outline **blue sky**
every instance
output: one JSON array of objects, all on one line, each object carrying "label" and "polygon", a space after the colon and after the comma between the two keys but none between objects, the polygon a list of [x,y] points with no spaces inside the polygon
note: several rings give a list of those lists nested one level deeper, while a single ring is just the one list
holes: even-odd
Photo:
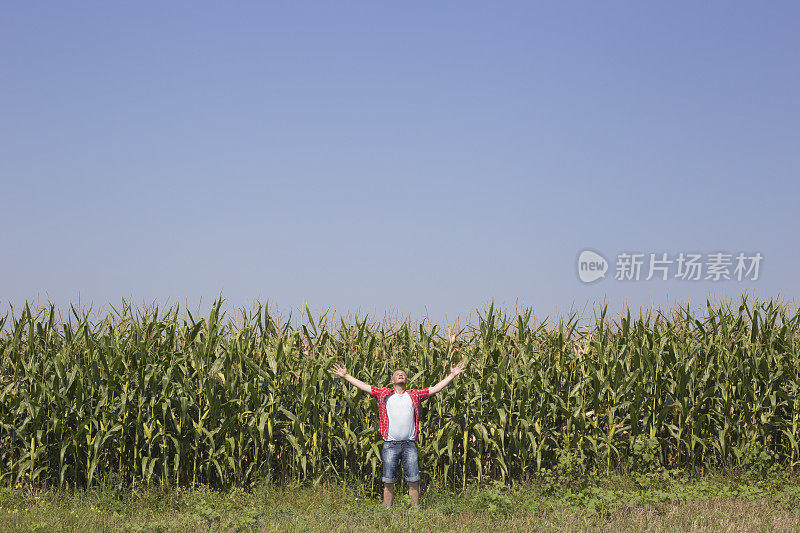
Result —
[{"label": "blue sky", "polygon": [[[620,3],[484,3],[379,5],[375,3],[27,3],[7,4],[0,19],[2,228],[0,308],[46,298],[63,307],[69,302],[119,303],[122,297],[141,302],[208,303],[221,292],[232,307],[267,300],[282,311],[309,307],[452,320],[492,300],[500,306],[527,305],[541,316],[608,302],[612,309],[729,298],[744,293],[795,300],[800,294],[796,237],[800,163],[800,6],[791,2]],[[764,256],[758,281],[617,281],[612,274],[589,286],[578,281],[576,258],[587,247],[612,261],[618,253],[759,252]]]}]

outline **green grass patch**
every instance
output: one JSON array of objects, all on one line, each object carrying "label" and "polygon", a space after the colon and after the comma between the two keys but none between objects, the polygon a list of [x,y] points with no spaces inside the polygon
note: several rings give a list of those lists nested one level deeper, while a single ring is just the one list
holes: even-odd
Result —
[{"label": "green grass patch", "polygon": [[202,486],[192,488],[144,487],[120,490],[102,486],[88,490],[68,491],[21,486],[0,488],[0,531],[407,531],[417,528],[432,528],[443,531],[590,531],[688,531],[800,531],[800,479],[777,475],[767,478],[725,476],[692,479],[680,474],[661,473],[649,475],[567,479],[544,475],[529,483],[510,487],[498,482],[470,486],[459,492],[424,486],[419,510],[411,509],[404,487],[399,484],[393,510],[384,511],[379,495],[363,484],[325,483],[315,486],[261,484],[249,490],[218,491]]}]

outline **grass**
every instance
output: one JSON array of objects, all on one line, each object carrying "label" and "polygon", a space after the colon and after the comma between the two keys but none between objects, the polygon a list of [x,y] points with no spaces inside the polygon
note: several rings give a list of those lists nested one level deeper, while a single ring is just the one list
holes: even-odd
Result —
[{"label": "grass", "polygon": [[646,478],[618,477],[568,482],[543,478],[534,483],[511,489],[499,484],[469,487],[464,491],[454,492],[423,488],[422,509],[410,510],[407,496],[397,498],[394,510],[383,510],[378,494],[369,493],[363,485],[323,484],[315,487],[262,485],[251,490],[215,491],[203,486],[191,489],[143,487],[119,491],[111,488],[97,488],[85,491],[44,490],[22,487],[0,489],[0,531],[327,531],[408,531],[419,528],[454,531],[800,531],[800,481],[775,476],[770,482],[756,479],[706,478],[700,480],[654,475]]}]

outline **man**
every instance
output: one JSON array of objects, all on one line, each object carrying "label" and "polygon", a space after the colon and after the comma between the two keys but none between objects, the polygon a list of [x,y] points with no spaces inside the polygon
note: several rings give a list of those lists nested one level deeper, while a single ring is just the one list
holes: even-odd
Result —
[{"label": "man", "polygon": [[384,492],[383,496],[384,504],[387,509],[391,508],[394,494],[395,475],[398,463],[402,459],[404,477],[409,486],[409,495],[414,509],[419,507],[419,482],[418,451],[416,445],[419,434],[419,403],[441,390],[451,382],[453,378],[465,370],[464,364],[460,362],[451,368],[450,374],[434,386],[421,389],[406,389],[408,375],[401,369],[395,370],[392,376],[392,388],[382,388],[371,386],[348,374],[346,368],[335,363],[332,368],[332,373],[344,379],[362,391],[370,393],[372,397],[378,398],[379,404],[380,433],[384,440],[382,454]]}]

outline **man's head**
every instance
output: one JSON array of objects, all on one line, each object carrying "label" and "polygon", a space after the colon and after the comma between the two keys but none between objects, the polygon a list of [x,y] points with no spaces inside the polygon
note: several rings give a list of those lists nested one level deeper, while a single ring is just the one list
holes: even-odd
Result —
[{"label": "man's head", "polygon": [[393,372],[392,377],[392,384],[404,388],[406,387],[408,379],[406,374],[403,370],[398,369]]}]

